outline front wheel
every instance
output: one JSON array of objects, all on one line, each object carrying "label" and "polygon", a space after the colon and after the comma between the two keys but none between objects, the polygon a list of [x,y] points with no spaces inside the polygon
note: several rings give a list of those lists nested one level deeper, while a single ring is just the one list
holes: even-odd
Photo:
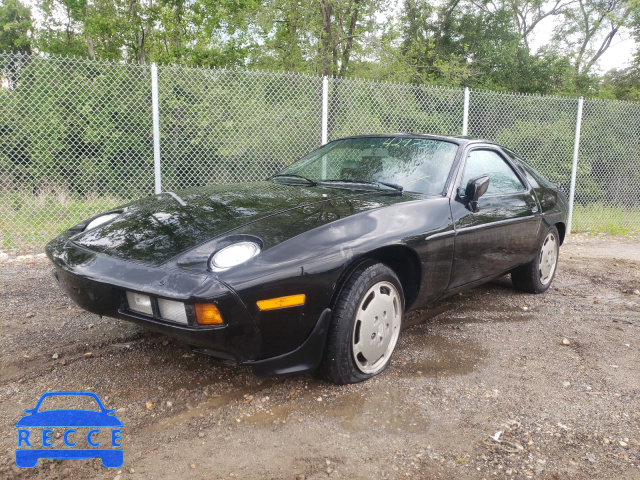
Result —
[{"label": "front wheel", "polygon": [[558,259],[559,247],[559,235],[556,227],[552,226],[548,231],[543,241],[535,258],[529,263],[516,268],[511,273],[513,283],[515,287],[521,290],[532,293],[543,293],[548,289],[552,282],[556,272]]},{"label": "front wheel", "polygon": [[343,384],[360,382],[379,374],[387,368],[399,336],[404,305],[402,287],[395,273],[386,265],[379,263],[361,265],[355,270],[341,292],[336,303],[328,336],[327,346],[321,367],[321,372],[327,380],[337,384]]}]

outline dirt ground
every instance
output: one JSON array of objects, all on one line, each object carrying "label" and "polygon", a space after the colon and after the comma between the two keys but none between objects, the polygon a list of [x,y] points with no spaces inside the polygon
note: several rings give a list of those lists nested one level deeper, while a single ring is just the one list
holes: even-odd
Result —
[{"label": "dirt ground", "polygon": [[[78,478],[118,479],[203,478],[277,479],[378,478],[640,479],[640,293],[640,244],[640,238],[575,235],[561,248],[559,270],[552,288],[545,294],[536,296],[513,291],[508,277],[439,303],[434,312],[418,312],[413,320],[426,322],[403,331],[391,367],[377,378],[361,384],[340,387],[318,381],[311,375],[272,379],[255,378],[248,367],[221,366],[206,357],[192,355],[183,344],[122,321],[98,318],[75,307],[55,285],[46,259],[5,257],[0,271],[0,477],[61,479]],[[124,467],[106,470],[98,460],[41,460],[35,469],[18,469],[13,461],[17,440],[16,421],[48,390],[83,390],[96,392],[108,408],[114,408],[123,423]]]}]

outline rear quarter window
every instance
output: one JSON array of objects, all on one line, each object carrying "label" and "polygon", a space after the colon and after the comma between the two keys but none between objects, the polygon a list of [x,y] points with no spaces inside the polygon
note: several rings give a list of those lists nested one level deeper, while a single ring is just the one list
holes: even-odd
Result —
[{"label": "rear quarter window", "polygon": [[522,173],[526,176],[528,181],[532,184],[533,187],[541,186],[549,188],[556,188],[556,185],[555,185],[546,179],[537,171],[513,152],[507,149],[503,148],[503,150],[511,159],[518,167]]}]

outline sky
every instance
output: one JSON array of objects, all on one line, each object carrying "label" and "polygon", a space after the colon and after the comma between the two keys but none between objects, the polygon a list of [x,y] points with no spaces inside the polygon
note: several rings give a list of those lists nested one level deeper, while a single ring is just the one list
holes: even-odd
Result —
[{"label": "sky", "polygon": [[601,73],[605,72],[612,69],[623,69],[628,67],[631,65],[635,51],[637,50],[637,46],[631,38],[627,38],[625,39],[617,39],[598,62]]},{"label": "sky", "polygon": [[[635,53],[639,47],[631,37],[629,31],[622,31],[617,34],[608,50],[603,55],[597,63],[598,69],[601,74],[613,69],[624,69],[631,65]],[[535,51],[547,44],[552,35],[555,24],[555,19],[548,17],[539,24],[534,32],[534,36],[533,40],[530,44],[531,48]]]}]

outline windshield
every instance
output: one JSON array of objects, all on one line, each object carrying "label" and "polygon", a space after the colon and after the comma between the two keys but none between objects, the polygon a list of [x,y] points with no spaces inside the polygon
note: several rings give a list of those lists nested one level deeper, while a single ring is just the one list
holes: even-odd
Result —
[{"label": "windshield", "polygon": [[63,410],[70,409],[90,410],[95,411],[100,411],[100,408],[93,397],[85,395],[53,395],[44,398],[38,409],[38,412],[63,409]]},{"label": "windshield", "polygon": [[[360,188],[356,181],[371,182],[379,188],[389,188],[383,184],[403,187],[405,191],[409,191],[427,194],[442,194],[454,159],[458,148],[455,144],[439,140],[399,137],[368,137],[366,138],[353,138],[334,141],[313,152],[286,168],[273,178],[276,182],[313,185],[317,183],[327,182],[326,186],[338,185],[342,188]],[[346,182],[340,184],[340,179]]]}]

